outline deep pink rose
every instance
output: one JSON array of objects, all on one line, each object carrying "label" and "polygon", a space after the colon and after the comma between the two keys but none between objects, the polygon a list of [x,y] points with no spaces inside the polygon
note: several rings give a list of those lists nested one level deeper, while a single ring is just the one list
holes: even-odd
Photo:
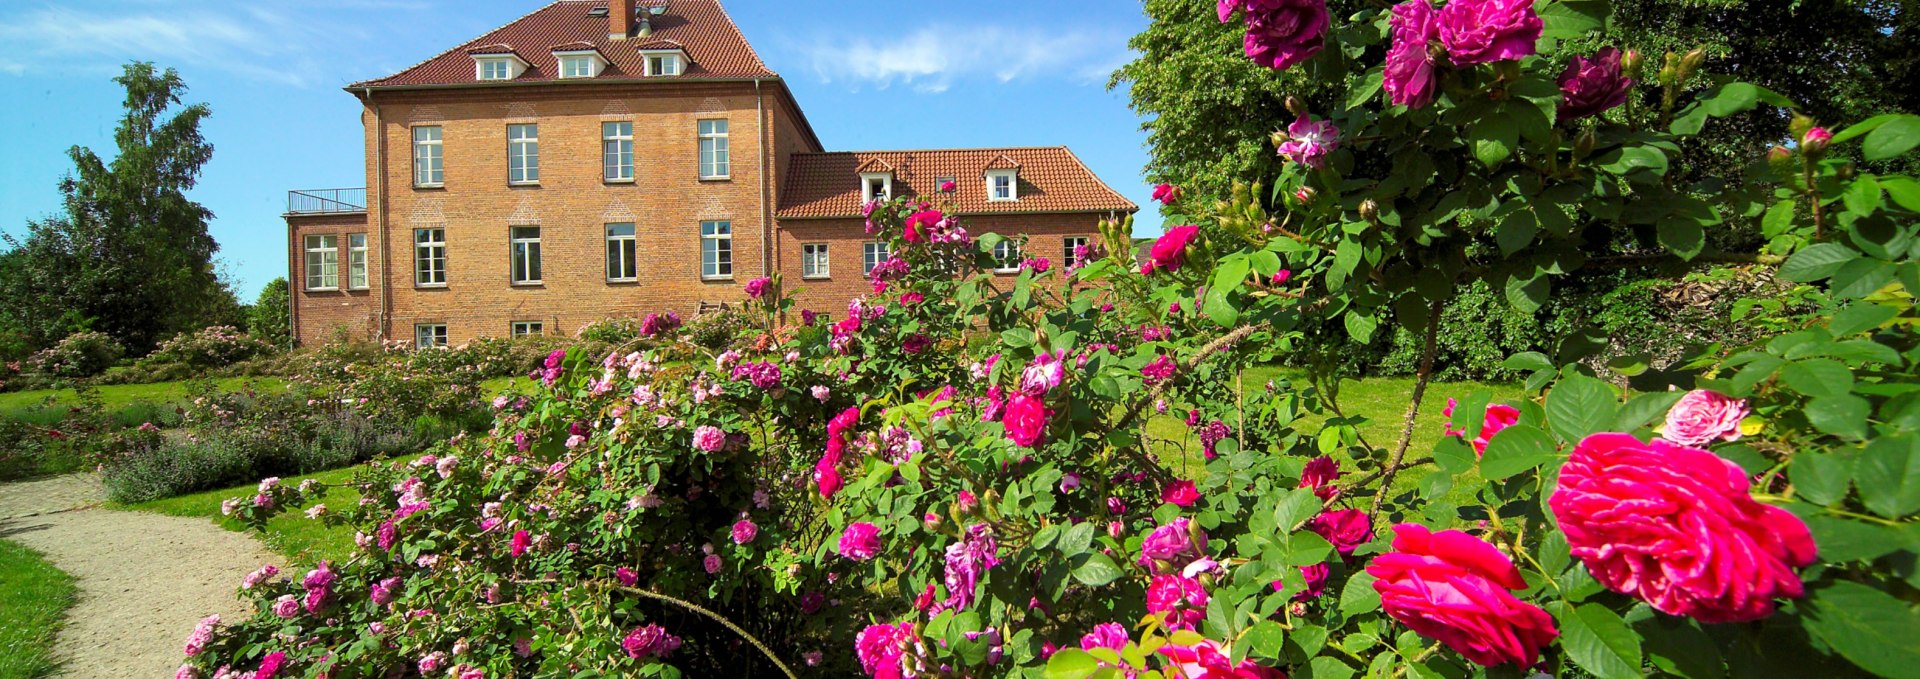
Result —
[{"label": "deep pink rose", "polygon": [[644,627],[633,629],[621,642],[622,649],[632,658],[636,659],[668,656],[681,646],[681,640],[656,624],[650,624]]},{"label": "deep pink rose", "polygon": [[259,668],[252,676],[256,679],[274,679],[286,663],[286,654],[281,651],[274,651],[264,657]]},{"label": "deep pink rose", "polygon": [[1394,551],[1375,558],[1364,570],[1377,579],[1372,586],[1381,595],[1383,610],[1392,618],[1424,636],[1436,639],[1474,663],[1490,667],[1511,662],[1525,669],[1539,661],[1540,650],[1559,636],[1552,619],[1545,611],[1513,596],[1511,592],[1528,588],[1512,562],[1492,545],[1459,531],[1434,532],[1418,524],[1395,525]]},{"label": "deep pink rose", "polygon": [[740,519],[732,528],[730,532],[733,540],[736,544],[743,545],[753,542],[758,534],[758,526],[748,519]]},{"label": "deep pink rose", "polygon": [[930,210],[924,210],[913,214],[906,219],[905,226],[904,239],[910,243],[919,243],[929,241],[931,230],[944,219],[944,215],[938,211]]},{"label": "deep pink rose", "polygon": [[1192,630],[1203,619],[1209,601],[1209,597],[1202,584],[1193,578],[1178,574],[1164,574],[1153,576],[1146,594],[1146,604],[1149,612],[1167,615],[1166,628],[1176,630]]},{"label": "deep pink rose", "polygon": [[1177,200],[1180,196],[1180,190],[1176,187],[1170,184],[1162,184],[1155,186],[1152,195],[1152,199],[1163,204],[1169,204]]},{"label": "deep pink rose", "polygon": [[1129,641],[1129,635],[1125,627],[1118,623],[1104,623],[1094,627],[1092,631],[1082,637],[1080,644],[1081,650],[1092,650],[1096,648],[1105,648],[1120,652]]},{"label": "deep pink rose", "polygon": [[838,456],[830,455],[824,457],[817,462],[814,475],[814,481],[822,497],[831,500],[843,486],[843,480],[837,469],[838,463]]},{"label": "deep pink rose", "polygon": [[1777,597],[1798,598],[1805,592],[1795,569],[1813,563],[1818,553],[1805,522],[1783,509],[1759,504],[1750,496],[1751,477],[1740,467],[1710,452],[1658,440],[1647,444],[1628,434],[1601,433],[1579,443],[1562,469],[1549,505],[1566,536],[1572,552],[1602,585],[1648,602],[1657,610],[1710,623],[1754,621],[1772,615]]},{"label": "deep pink rose", "polygon": [[1325,168],[1327,156],[1338,149],[1340,130],[1329,120],[1316,121],[1304,115],[1289,125],[1287,132],[1289,140],[1279,145],[1278,153],[1294,162],[1316,169]]},{"label": "deep pink rose", "polygon": [[770,278],[757,278],[748,282],[744,288],[748,296],[753,299],[761,299],[767,292],[771,286],[772,282]]},{"label": "deep pink rose", "polygon": [[[1305,586],[1303,590],[1292,597],[1293,601],[1308,601],[1319,597],[1324,594],[1326,581],[1330,573],[1330,568],[1325,562],[1309,566],[1299,567]],[[1275,592],[1285,592],[1285,581],[1275,581],[1270,585]]]},{"label": "deep pink rose", "polygon": [[1695,390],[1685,395],[1670,409],[1661,432],[1663,439],[1685,446],[1702,447],[1721,441],[1735,441],[1741,438],[1740,423],[1750,414],[1746,400],[1734,399],[1709,390]]},{"label": "deep pink rose", "polygon": [[1536,44],[1542,36],[1544,24],[1535,11],[1533,0],[1450,0],[1439,12],[1440,35],[1453,64],[1461,66],[1519,59],[1536,53]]},{"label": "deep pink rose", "polygon": [[1341,475],[1337,461],[1327,456],[1321,456],[1310,461],[1303,467],[1299,488],[1313,488],[1315,495],[1323,500],[1330,499],[1338,494],[1338,488],[1333,485]]},{"label": "deep pink rose", "polygon": [[1190,507],[1197,502],[1200,496],[1194,483],[1190,481],[1173,481],[1163,489],[1162,502],[1173,504],[1183,508]]},{"label": "deep pink rose", "polygon": [[1560,120],[1572,120],[1600,114],[1625,103],[1634,82],[1622,73],[1622,53],[1614,47],[1601,48],[1592,58],[1575,56],[1558,80],[1563,96],[1558,109]]},{"label": "deep pink rose", "polygon": [[1168,562],[1178,568],[1204,555],[1207,541],[1205,533],[1195,530],[1189,518],[1179,517],[1154,529],[1142,543],[1140,563],[1151,566],[1153,562]]},{"label": "deep pink rose", "polygon": [[1434,57],[1430,46],[1440,35],[1435,11],[1429,0],[1408,0],[1392,7],[1389,23],[1392,34],[1392,44],[1386,56],[1382,84],[1394,104],[1417,108],[1425,107],[1435,100],[1437,83],[1434,71]]},{"label": "deep pink rose", "polygon": [[1323,512],[1306,523],[1306,529],[1319,535],[1333,545],[1341,556],[1350,556],[1358,546],[1365,544],[1373,539],[1372,518],[1364,511],[1356,509],[1346,509]]},{"label": "deep pink rose", "polygon": [[513,558],[520,558],[527,551],[531,541],[529,532],[525,530],[518,530],[512,535],[510,545],[510,553]]},{"label": "deep pink rose", "polygon": [[1199,236],[1199,226],[1186,225],[1174,227],[1157,240],[1150,250],[1151,265],[1156,269],[1170,272],[1178,270],[1184,262],[1185,252],[1193,241]]},{"label": "deep pink rose", "polygon": [[1148,385],[1155,385],[1172,378],[1176,371],[1176,364],[1169,356],[1161,355],[1140,370],[1144,381]]},{"label": "deep pink rose", "polygon": [[[1470,442],[1477,454],[1483,454],[1496,433],[1518,422],[1519,412],[1516,408],[1502,404],[1490,404],[1486,411],[1480,435]],[[1450,418],[1444,435],[1464,438],[1464,430],[1454,429]],[[1452,418],[1458,402],[1450,398],[1442,413],[1447,417]]]},{"label": "deep pink rose", "polygon": [[855,639],[856,654],[865,672],[875,679],[901,679],[906,676],[902,667],[907,651],[919,641],[912,622],[903,622],[896,625],[871,625],[860,632]]},{"label": "deep pink rose", "polygon": [[1168,676],[1177,679],[1286,679],[1286,675],[1279,670],[1261,666],[1250,659],[1244,659],[1237,664],[1233,662],[1231,650],[1211,640],[1203,640],[1191,646],[1169,644],[1161,647],[1155,651],[1173,665]]},{"label": "deep pink rose", "polygon": [[858,561],[868,561],[876,556],[881,547],[878,527],[871,523],[859,522],[847,526],[838,543],[838,551],[842,556]]},{"label": "deep pink rose", "polygon": [[1322,50],[1330,22],[1325,0],[1220,0],[1217,7],[1220,20],[1227,23],[1236,9],[1244,11],[1246,28],[1244,47],[1246,55],[1256,63],[1270,68],[1284,70],[1307,60]]},{"label": "deep pink rose", "polygon": [[1040,399],[1022,393],[1014,396],[1007,404],[1003,418],[1003,422],[1008,438],[1018,445],[1031,448],[1039,445],[1043,438],[1052,413]]}]

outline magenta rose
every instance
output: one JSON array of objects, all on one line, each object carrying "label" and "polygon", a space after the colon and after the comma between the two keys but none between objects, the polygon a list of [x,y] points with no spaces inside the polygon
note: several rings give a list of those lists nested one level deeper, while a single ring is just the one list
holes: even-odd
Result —
[{"label": "magenta rose", "polygon": [[847,526],[838,543],[838,551],[842,556],[858,561],[868,561],[876,556],[881,547],[878,527],[871,523],[859,522]]},{"label": "magenta rose", "polygon": [[1515,598],[1511,592],[1528,588],[1511,561],[1490,544],[1459,531],[1434,532],[1418,524],[1395,525],[1393,551],[1375,558],[1364,570],[1376,578],[1373,587],[1380,595],[1385,613],[1420,634],[1439,641],[1472,662],[1489,667],[1510,663],[1526,669],[1539,661],[1540,651],[1559,635],[1552,619],[1543,609]]},{"label": "magenta rose", "polygon": [[274,651],[264,657],[259,668],[252,676],[256,679],[274,679],[287,663],[286,654],[281,651]]},{"label": "magenta rose", "polygon": [[1324,538],[1333,545],[1341,556],[1349,556],[1361,545],[1365,544],[1373,539],[1372,518],[1364,511],[1356,509],[1346,509],[1323,512],[1307,522],[1306,529]]},{"label": "magenta rose", "polygon": [[1202,584],[1193,578],[1178,574],[1161,574],[1152,579],[1146,594],[1148,612],[1167,615],[1166,628],[1174,630],[1192,630],[1203,618],[1209,601],[1209,597]]},{"label": "magenta rose", "polygon": [[903,622],[896,625],[881,624],[868,626],[856,636],[855,645],[856,655],[868,676],[877,678],[898,679],[907,675],[902,672],[906,652],[919,641],[912,622]]},{"label": "magenta rose", "polygon": [[1179,188],[1172,185],[1163,183],[1155,186],[1152,195],[1152,199],[1163,204],[1170,204],[1180,198],[1181,192]]},{"label": "magenta rose", "polygon": [[1330,22],[1325,0],[1220,0],[1217,7],[1220,20],[1227,23],[1235,10],[1243,11],[1246,28],[1244,47],[1246,55],[1256,63],[1274,69],[1284,70],[1307,60],[1322,50]]},{"label": "magenta rose", "polygon": [[758,526],[749,519],[741,519],[730,529],[731,537],[736,544],[743,545],[753,542],[758,536]]},{"label": "magenta rose", "polygon": [[906,219],[903,237],[908,243],[920,243],[929,240],[932,229],[938,225],[945,217],[941,212],[933,210],[924,210],[913,214]]},{"label": "magenta rose", "polygon": [[1337,461],[1327,456],[1320,456],[1305,464],[1301,474],[1299,488],[1313,488],[1315,495],[1323,500],[1331,499],[1338,494],[1338,489],[1333,485],[1341,474]]},{"label": "magenta rose", "polygon": [[518,530],[512,536],[510,542],[510,553],[513,558],[519,558],[525,554],[531,543],[531,538],[529,532],[525,530]]},{"label": "magenta rose", "polygon": [[1436,95],[1435,59],[1430,45],[1441,37],[1435,11],[1429,0],[1408,0],[1392,7],[1389,23],[1392,35],[1392,44],[1386,56],[1382,84],[1393,104],[1421,108],[1432,103]]},{"label": "magenta rose", "polygon": [[1340,130],[1329,120],[1314,121],[1311,117],[1304,116],[1289,125],[1287,132],[1289,140],[1279,145],[1278,153],[1294,162],[1316,169],[1325,167],[1327,156],[1338,149]]},{"label": "magenta rose", "polygon": [[1199,235],[1199,226],[1186,225],[1174,227],[1157,240],[1150,250],[1151,267],[1166,271],[1177,271],[1185,261],[1185,253],[1189,246]]},{"label": "magenta rose", "polygon": [[[1516,408],[1502,404],[1492,404],[1487,407],[1479,436],[1470,442],[1477,454],[1484,454],[1486,449],[1494,435],[1517,422],[1519,418],[1519,412]],[[1444,435],[1464,438],[1464,430],[1454,429],[1450,418]],[[1450,398],[1442,413],[1447,417],[1452,418],[1458,402]]]},{"label": "magenta rose", "polygon": [[1198,501],[1200,496],[1196,486],[1192,481],[1173,481],[1163,489],[1162,498],[1163,502],[1185,508],[1190,507]]},{"label": "magenta rose", "polygon": [[757,278],[748,282],[744,288],[748,296],[753,299],[760,299],[764,296],[771,286],[772,282],[770,278]]},{"label": "magenta rose", "polygon": [[1684,446],[1703,447],[1719,441],[1735,441],[1741,438],[1740,424],[1750,412],[1745,400],[1731,398],[1710,390],[1695,390],[1682,397],[1669,411],[1661,434],[1664,439]]},{"label": "magenta rose", "polygon": [[[1326,581],[1330,573],[1330,568],[1325,562],[1308,566],[1298,567],[1306,587],[1291,598],[1295,601],[1308,601],[1324,595]],[[1285,581],[1275,581],[1271,583],[1272,589],[1277,593],[1285,591]]]},{"label": "magenta rose", "polygon": [[1007,404],[1002,421],[1009,439],[1018,445],[1031,448],[1039,445],[1043,438],[1052,413],[1040,399],[1021,393],[1014,396]]},{"label": "magenta rose", "polygon": [[1453,64],[1462,66],[1520,59],[1536,53],[1536,44],[1542,36],[1544,24],[1535,11],[1533,0],[1450,0],[1439,12],[1440,35]]},{"label": "magenta rose", "polygon": [[1601,48],[1592,58],[1575,56],[1558,80],[1563,96],[1558,108],[1558,115],[1563,120],[1572,120],[1597,115],[1625,103],[1634,82],[1622,73],[1622,53],[1614,47]]},{"label": "magenta rose", "polygon": [[1190,646],[1170,644],[1161,647],[1155,651],[1178,669],[1176,673],[1167,676],[1215,679],[1286,679],[1286,674],[1279,670],[1262,666],[1250,659],[1244,659],[1237,663],[1233,662],[1230,650],[1211,640],[1202,640]]},{"label": "magenta rose", "polygon": [[1187,517],[1179,517],[1154,529],[1143,542],[1141,548],[1142,552],[1141,563],[1147,565],[1157,562],[1171,563],[1178,567],[1204,555],[1207,539],[1204,532],[1196,531]]},{"label": "magenta rose", "polygon": [[681,640],[658,625],[650,624],[644,627],[633,629],[621,642],[622,649],[632,658],[637,659],[668,656],[681,646]]},{"label": "magenta rose", "polygon": [[1772,615],[1777,597],[1797,598],[1805,592],[1795,569],[1812,564],[1818,552],[1805,522],[1785,510],[1757,503],[1750,494],[1751,477],[1740,467],[1710,452],[1655,439],[1650,445],[1628,434],[1598,433],[1579,443],[1562,469],[1549,505],[1564,532],[1572,552],[1602,585],[1645,601],[1657,610],[1710,623],[1755,621]]},{"label": "magenta rose", "polygon": [[1126,627],[1118,623],[1104,623],[1094,627],[1092,631],[1082,637],[1080,645],[1083,650],[1092,650],[1096,648],[1105,648],[1121,652],[1130,639]]}]

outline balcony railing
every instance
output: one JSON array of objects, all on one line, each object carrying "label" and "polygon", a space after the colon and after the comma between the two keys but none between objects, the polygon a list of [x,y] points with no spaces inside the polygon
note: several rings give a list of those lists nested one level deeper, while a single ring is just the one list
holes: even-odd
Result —
[{"label": "balcony railing", "polygon": [[367,192],[365,188],[350,188],[346,189],[329,189],[288,191],[288,199],[287,214],[298,215],[359,213],[367,211]]}]

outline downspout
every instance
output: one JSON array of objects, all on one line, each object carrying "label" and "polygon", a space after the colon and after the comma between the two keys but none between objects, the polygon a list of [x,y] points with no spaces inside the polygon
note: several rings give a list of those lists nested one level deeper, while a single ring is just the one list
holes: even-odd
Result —
[{"label": "downspout", "polygon": [[[291,218],[287,218],[288,250],[288,296],[291,334],[288,346],[280,348],[291,350],[300,346],[300,324],[298,288],[295,287],[295,281],[300,274],[298,259],[300,255],[296,254],[304,249],[296,228]],[[288,212],[291,216],[291,199]]]},{"label": "downspout", "polygon": [[756,103],[758,119],[761,186],[760,197],[763,222],[763,268],[762,277],[771,277],[774,270],[774,260],[780,253],[775,249],[773,233],[774,225],[769,206],[769,194],[773,189],[773,179],[769,167],[767,118],[762,90],[762,80],[757,77],[754,81],[756,96]]},{"label": "downspout", "polygon": [[364,88],[364,94],[367,104],[373,108],[375,120],[374,129],[376,134],[375,155],[375,194],[379,209],[372,217],[377,219],[380,236],[379,263],[381,280],[377,328],[378,340],[384,344],[391,335],[389,326],[391,301],[390,289],[393,280],[388,265],[388,253],[391,247],[390,234],[386,217],[387,207],[387,198],[385,190],[387,168],[385,163],[387,139],[380,107],[374,103],[371,88]]}]

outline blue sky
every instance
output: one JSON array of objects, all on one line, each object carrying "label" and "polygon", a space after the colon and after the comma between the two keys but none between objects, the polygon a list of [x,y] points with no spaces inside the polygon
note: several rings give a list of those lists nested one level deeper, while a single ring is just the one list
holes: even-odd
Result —
[{"label": "blue sky", "polygon": [[[265,282],[286,274],[284,200],[288,189],[359,187],[365,183],[357,104],[339,88],[353,81],[388,75],[491,30],[545,3],[534,0],[5,0],[0,12],[0,86],[8,95],[0,121],[10,141],[0,171],[0,231],[22,234],[26,221],[59,212],[58,180],[71,170],[65,149],[80,144],[108,155],[123,93],[110,80],[127,60],[147,60],[179,70],[191,88],[188,101],[209,103],[215,113],[202,130],[217,148],[193,197],[217,214],[211,230],[222,246],[220,258],[249,302]],[[1148,159],[1138,118],[1127,108],[1124,91],[1106,91],[1107,74],[1130,58],[1125,42],[1147,24],[1138,3],[1109,0],[980,0],[968,3],[912,3],[853,0],[807,3],[782,0],[731,0],[724,4],[767,64],[787,78],[827,148],[842,150],[1067,144],[1108,183],[1140,205],[1151,204],[1140,172]],[[1139,232],[1158,233],[1158,216],[1142,212]]]}]

